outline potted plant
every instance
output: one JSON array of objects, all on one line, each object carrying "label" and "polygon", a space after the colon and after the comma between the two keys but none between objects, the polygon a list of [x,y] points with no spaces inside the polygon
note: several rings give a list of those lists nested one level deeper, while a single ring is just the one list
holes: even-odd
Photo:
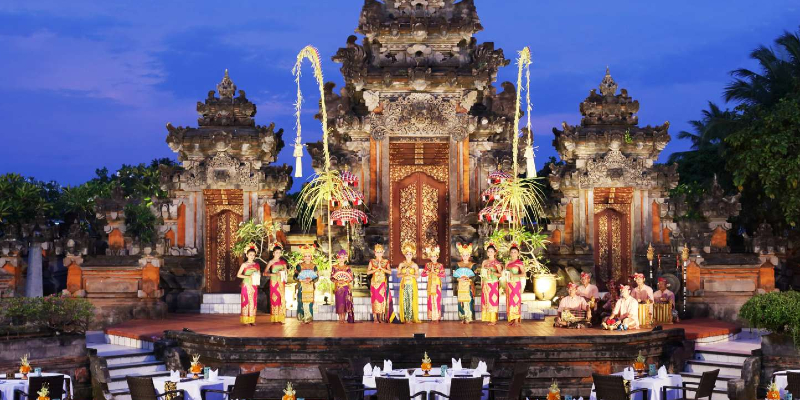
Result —
[{"label": "potted plant", "polygon": [[488,241],[493,242],[498,249],[498,259],[505,263],[508,259],[508,253],[511,243],[518,243],[520,247],[520,254],[533,285],[534,292],[538,300],[551,300],[557,291],[556,277],[542,262],[542,251],[549,242],[546,235],[542,234],[540,229],[532,231],[521,226],[516,228],[504,229],[497,229],[489,236]]}]

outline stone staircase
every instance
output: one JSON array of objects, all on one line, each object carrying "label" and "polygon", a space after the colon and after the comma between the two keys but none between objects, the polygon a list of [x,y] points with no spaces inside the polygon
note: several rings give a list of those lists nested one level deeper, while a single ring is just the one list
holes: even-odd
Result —
[{"label": "stone staircase", "polygon": [[104,362],[108,378],[108,393],[116,400],[131,400],[126,380],[126,376],[134,376],[153,377],[168,376],[169,372],[163,362],[157,360],[153,352],[151,343],[110,335],[106,335],[101,332],[89,332],[87,336],[87,347],[96,349],[98,357]]},{"label": "stone staircase", "polygon": [[[699,382],[703,372],[719,369],[720,370],[713,395],[711,400],[728,400],[727,390],[728,386],[728,381],[742,378],[742,371],[744,362],[751,354],[752,350],[760,348],[760,341],[747,332],[742,332],[733,337],[714,342],[696,343],[695,348],[695,358],[686,362],[685,369],[681,374],[685,382]],[[694,392],[689,392],[688,395],[693,396]]]}]

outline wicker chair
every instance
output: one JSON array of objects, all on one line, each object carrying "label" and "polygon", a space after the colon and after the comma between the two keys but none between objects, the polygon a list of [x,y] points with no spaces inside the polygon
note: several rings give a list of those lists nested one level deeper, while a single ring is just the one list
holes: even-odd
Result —
[{"label": "wicker chair", "polygon": [[376,377],[376,382],[377,396],[372,398],[376,400],[409,400],[418,397],[422,400],[427,400],[427,392],[422,391],[411,395],[410,392],[410,388],[408,379],[397,379]]},{"label": "wicker chair", "polygon": [[451,381],[450,392],[449,396],[434,390],[429,391],[429,398],[433,398],[434,394],[444,398],[458,400],[480,400],[483,392],[483,377],[478,377],[476,378],[453,378]]},{"label": "wicker chair", "polygon": [[202,400],[206,400],[206,393],[221,393],[226,395],[228,400],[248,400],[254,398],[260,372],[254,372],[252,373],[237,375],[233,386],[228,389],[230,390],[206,389],[201,389],[201,396]]},{"label": "wicker chair", "polygon": [[141,377],[127,376],[126,379],[130,392],[131,400],[158,400],[166,396],[176,395],[179,400],[185,399],[185,395],[184,390],[180,389],[166,392],[162,394],[158,394],[151,377]]},{"label": "wicker chair", "polygon": [[[694,391],[695,395],[692,399],[697,399],[706,398],[710,400],[713,393],[720,370],[716,369],[717,370],[703,372],[703,373],[699,382],[683,382],[683,386],[664,386],[661,390],[663,399],[667,399],[666,395],[667,389],[678,389],[682,391],[682,397],[674,400],[684,400],[688,399],[686,392],[689,391]],[[698,385],[694,388],[688,387],[688,385]]]},{"label": "wicker chair", "polygon": [[62,399],[64,396],[63,388],[65,379],[63,375],[54,376],[29,377],[28,394],[22,390],[18,389],[14,389],[14,394],[15,400],[19,400],[23,398],[37,400],[38,396],[37,392],[40,391],[43,385],[47,385],[49,392],[49,397],[52,399]]},{"label": "wicker chair", "polygon": [[495,359],[494,358],[472,357],[471,360],[470,364],[470,368],[473,369],[477,368],[478,365],[480,361],[482,361],[486,364],[487,368],[487,371],[491,372],[494,368],[495,363]]},{"label": "wicker chair", "polygon": [[636,389],[629,392],[626,390],[623,377],[616,375],[608,375],[592,374],[595,387],[596,395],[597,400],[630,400],[634,398],[634,394],[638,392],[643,392],[644,399],[648,399],[648,390],[645,388]]},{"label": "wicker chair", "polygon": [[326,370],[325,373],[331,389],[332,396],[334,400],[349,400],[362,399],[365,391],[364,388],[357,389],[355,388],[348,388],[345,384],[340,375],[331,370]]},{"label": "wicker chair", "polygon": [[775,382],[775,377],[782,375],[787,377],[787,384],[786,391],[792,394],[793,398],[797,398],[800,394],[800,372],[784,371],[781,371],[773,373],[772,378],[772,382]]},{"label": "wicker chair", "polygon": [[349,358],[348,361],[350,365],[351,371],[353,376],[358,377],[363,377],[363,368],[366,364],[371,363],[371,359],[367,357],[362,357],[360,358]]},{"label": "wicker chair", "polygon": [[508,385],[500,385],[492,386],[488,389],[490,397],[488,398],[492,399],[517,400],[521,398],[522,387],[527,374],[527,369],[524,370],[515,368],[515,371]]},{"label": "wicker chair", "polygon": [[326,388],[326,400],[333,400],[333,397],[330,383],[326,372],[327,368],[321,365],[318,365],[318,369],[320,373],[321,377],[322,380]]}]

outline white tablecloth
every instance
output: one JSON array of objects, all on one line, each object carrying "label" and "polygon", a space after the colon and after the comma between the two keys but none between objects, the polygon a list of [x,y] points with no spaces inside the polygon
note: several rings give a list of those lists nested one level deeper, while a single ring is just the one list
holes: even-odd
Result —
[{"label": "white tablecloth", "polygon": [[[780,393],[782,399],[786,393],[786,388],[788,384],[788,380],[786,375],[777,375],[779,376],[775,376],[775,382],[778,386]],[[778,371],[781,372],[800,372],[800,370],[788,370],[786,371]]]},{"label": "white tablecloth", "polygon": [[[31,393],[29,391],[29,381],[20,379],[11,379],[5,378],[5,375],[0,375],[0,396],[0,400],[14,400],[14,391],[18,389],[22,390],[32,396],[31,399],[36,399],[39,394]],[[42,376],[58,376],[62,375],[65,376],[64,387],[64,397],[66,398],[69,393],[67,389],[72,387],[69,376],[55,373],[42,373]],[[30,377],[34,375],[32,373],[28,375]]]},{"label": "white tablecloth", "polygon": [[[423,376],[421,369],[417,368],[414,373],[414,376],[406,377],[403,369],[393,371],[389,374],[382,373],[381,376],[385,377],[403,379],[409,379],[410,394],[414,394],[422,391],[428,393],[433,390],[449,396],[450,390],[450,385],[454,371],[448,369],[446,378],[441,376],[441,370],[436,368],[433,369],[429,372],[430,376]],[[376,381],[374,376],[364,376],[362,382],[366,389],[376,389]],[[473,369],[464,369],[454,373],[456,378],[467,378],[472,377]],[[484,388],[488,387],[490,379],[489,377],[485,377],[483,382]],[[483,399],[488,398],[488,392],[484,392]]]},{"label": "white tablecloth", "polygon": [[[648,400],[673,400],[682,396],[682,391],[674,389],[667,390],[667,399],[661,399],[661,388],[665,386],[682,386],[682,377],[677,374],[668,374],[667,378],[649,377],[634,380],[631,384],[631,390],[646,388],[648,391]],[[643,400],[643,393],[635,393],[633,400]],[[590,400],[597,400],[593,384]],[[613,375],[622,375],[622,372]],[[687,393],[687,395],[691,395],[691,393]]]},{"label": "white tablecloth", "polygon": [[[233,385],[235,381],[235,377],[227,376],[220,376],[217,380],[211,381],[203,379],[197,379],[185,380],[177,383],[177,389],[185,391],[185,400],[201,400],[201,389],[227,390],[229,385]],[[164,393],[165,383],[171,379],[168,377],[161,377],[157,378],[153,378],[154,385],[159,394]],[[206,400],[222,400],[224,395],[217,393],[208,393]]]}]

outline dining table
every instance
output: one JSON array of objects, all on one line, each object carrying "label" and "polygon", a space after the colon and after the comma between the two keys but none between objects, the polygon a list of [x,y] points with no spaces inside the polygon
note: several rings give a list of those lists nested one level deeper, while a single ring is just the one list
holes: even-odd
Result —
[{"label": "dining table", "polygon": [[[159,394],[165,393],[165,382],[170,381],[177,382],[177,390],[184,390],[185,396],[184,400],[202,400],[201,393],[201,389],[228,390],[228,385],[233,385],[235,378],[234,376],[219,376],[215,379],[208,379],[201,377],[196,379],[191,377],[178,379],[174,379],[169,376],[153,378],[153,382],[156,389]],[[206,400],[222,400],[226,398],[223,394],[210,392],[206,395]]]},{"label": "dining table", "polygon": [[[436,391],[449,396],[451,383],[453,378],[472,378],[475,371],[474,369],[464,369],[456,370],[448,369],[443,377],[441,369],[435,368],[429,371],[429,375],[425,375],[420,368],[416,368],[412,373],[405,369],[396,369],[389,371],[381,371],[380,376],[385,378],[396,379],[408,379],[411,395],[420,392],[426,392],[426,399],[431,391]],[[376,384],[376,376],[371,374],[363,376],[362,383],[367,390],[366,395],[375,394]],[[490,381],[490,375],[486,373],[481,375],[484,379],[483,384],[484,388],[488,388]],[[488,399],[488,391],[484,391],[482,399]],[[438,399],[440,396],[435,396],[430,399],[433,400]]]},{"label": "dining table", "polygon": [[[647,389],[647,399],[643,399],[644,394],[640,392],[635,394],[631,400],[673,400],[682,397],[682,391],[677,389],[671,389],[667,390],[667,399],[661,399],[661,389],[665,386],[682,386],[683,381],[681,375],[677,374],[667,374],[663,377],[659,377],[658,375],[635,378],[631,383],[631,390],[643,388]],[[594,386],[593,384],[590,399],[591,400],[597,400]],[[622,376],[623,372],[612,374]]]},{"label": "dining table", "polygon": [[785,372],[791,372],[800,373],[800,370],[787,370],[783,371],[777,371],[776,374],[784,373],[785,374],[779,375],[774,375],[774,381],[777,385],[780,392],[781,398],[785,398],[786,393],[786,389],[788,382],[787,376]]},{"label": "dining table", "polygon": [[[5,374],[0,374],[0,400],[11,400],[15,399],[14,394],[15,390],[20,390],[31,395],[34,399],[38,397],[38,395],[30,393],[29,388],[29,379],[22,379],[22,375],[17,373],[14,377],[9,377]],[[64,389],[64,397],[71,397],[70,390],[72,386],[70,376],[63,374],[42,372],[41,376],[65,376],[63,391]],[[36,376],[33,374],[29,374],[28,378]]]}]

